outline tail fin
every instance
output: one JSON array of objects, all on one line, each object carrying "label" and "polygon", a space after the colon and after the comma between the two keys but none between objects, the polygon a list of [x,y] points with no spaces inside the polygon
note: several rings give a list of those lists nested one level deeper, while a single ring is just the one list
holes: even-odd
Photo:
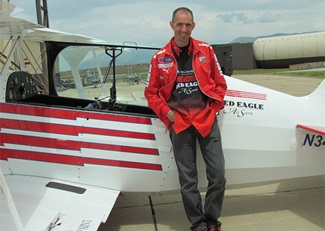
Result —
[{"label": "tail fin", "polygon": [[308,94],[308,97],[320,99],[321,101],[321,98],[324,102],[325,98],[325,78],[321,83],[315,90],[316,91],[312,92],[309,96]]}]

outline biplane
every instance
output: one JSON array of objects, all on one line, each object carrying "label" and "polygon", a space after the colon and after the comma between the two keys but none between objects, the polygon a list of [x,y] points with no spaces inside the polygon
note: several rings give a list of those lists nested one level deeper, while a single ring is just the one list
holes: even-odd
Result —
[{"label": "biplane", "polygon": [[[158,48],[127,43],[115,44],[89,37],[57,31],[14,17],[15,6],[2,0],[0,4],[1,29],[0,38],[1,55],[0,70],[0,164],[1,200],[0,221],[2,230],[96,230],[108,217],[119,194],[123,192],[164,192],[178,190],[179,184],[168,130],[149,108],[143,95],[150,59]],[[228,87],[223,111],[218,116],[223,139],[223,145],[226,162],[226,173],[228,185],[270,181],[298,177],[324,175],[325,147],[325,80],[312,94],[302,97],[296,97],[242,81],[226,76]],[[200,186],[204,187],[206,182],[203,160],[199,156],[198,161]],[[130,84],[130,69],[133,77],[137,77],[137,84]]]}]

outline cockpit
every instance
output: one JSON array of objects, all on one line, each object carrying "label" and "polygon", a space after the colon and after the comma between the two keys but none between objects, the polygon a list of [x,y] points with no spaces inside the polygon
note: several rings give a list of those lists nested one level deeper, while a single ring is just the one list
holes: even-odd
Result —
[{"label": "cockpit", "polygon": [[54,107],[63,107],[74,108],[82,110],[88,110],[113,111],[123,113],[132,113],[148,115],[156,115],[147,106],[147,101],[144,96],[144,90],[151,58],[158,48],[146,47],[140,47],[136,44],[126,45],[95,45],[57,42],[46,42],[47,61],[48,75],[40,74],[33,68],[28,68],[32,71],[18,71],[10,74],[7,81],[6,94],[6,102],[15,102],[29,104],[44,105]]}]

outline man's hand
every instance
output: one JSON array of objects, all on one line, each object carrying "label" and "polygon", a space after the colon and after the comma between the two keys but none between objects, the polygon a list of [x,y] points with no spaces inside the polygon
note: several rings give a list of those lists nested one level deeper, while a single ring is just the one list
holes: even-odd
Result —
[{"label": "man's hand", "polygon": [[167,118],[172,122],[174,122],[176,113],[174,110],[169,110],[167,114]]}]

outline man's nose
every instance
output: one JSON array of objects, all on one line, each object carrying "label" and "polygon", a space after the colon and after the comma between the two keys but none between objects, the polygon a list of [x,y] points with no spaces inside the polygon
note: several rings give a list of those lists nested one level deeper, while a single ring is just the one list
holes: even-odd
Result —
[{"label": "man's nose", "polygon": [[184,23],[184,25],[182,25],[181,30],[183,31],[187,31],[187,27]]}]

